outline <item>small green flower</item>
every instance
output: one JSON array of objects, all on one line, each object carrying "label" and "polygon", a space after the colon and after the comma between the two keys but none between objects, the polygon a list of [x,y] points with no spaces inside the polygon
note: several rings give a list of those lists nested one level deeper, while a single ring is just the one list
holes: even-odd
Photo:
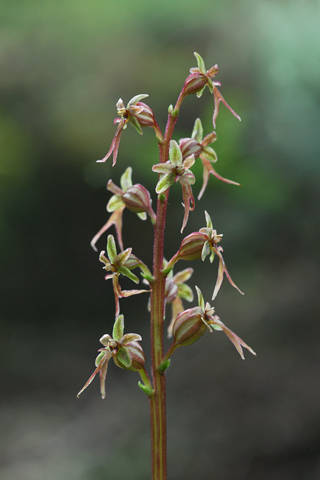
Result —
[{"label": "small green flower", "polygon": [[201,121],[198,117],[195,122],[191,138],[184,138],[179,140],[179,145],[184,159],[192,153],[194,154],[196,158],[200,157],[203,165],[203,184],[200,192],[197,198],[200,200],[208,184],[209,175],[212,174],[221,181],[240,186],[240,184],[231,180],[225,178],[219,175],[213,167],[212,164],[217,162],[218,158],[216,153],[209,145],[215,141],[217,137],[215,132],[212,132],[203,138],[203,129]]},{"label": "small green flower", "polygon": [[218,115],[219,105],[221,101],[232,114],[241,121],[240,116],[229,106],[220,92],[217,88],[217,86],[221,86],[221,82],[213,82],[212,79],[219,72],[218,65],[215,65],[207,71],[204,62],[202,58],[198,53],[194,52],[194,54],[197,60],[197,68],[190,68],[190,74],[187,78],[184,85],[184,93],[187,94],[197,93],[197,97],[200,98],[206,86],[208,87],[214,98],[214,103],[213,124],[216,129],[216,119]]},{"label": "small green flower", "polygon": [[205,303],[201,290],[196,285],[196,289],[198,298],[198,306],[184,311],[178,316],[173,324],[172,332],[173,332],[174,341],[164,358],[164,361],[168,360],[177,347],[190,345],[196,341],[208,330],[212,333],[214,331],[223,331],[234,345],[243,360],[244,359],[243,348],[248,349],[253,355],[257,355],[246,343],[226,326],[215,313],[214,308],[207,302]]},{"label": "small green flower", "polygon": [[143,350],[141,346],[138,342],[142,340],[141,335],[132,333],[128,334],[124,334],[124,319],[123,315],[119,315],[114,324],[112,337],[108,334],[103,335],[100,339],[100,343],[105,347],[98,350],[100,352],[95,361],[96,368],[84,386],[79,392],[77,396],[79,397],[82,392],[89,386],[97,374],[98,372],[100,376],[100,390],[102,398],[104,399],[106,394],[105,389],[105,383],[108,365],[111,358],[113,358],[115,364],[121,368],[134,371],[144,370],[145,358]]},{"label": "small green flower", "polygon": [[164,192],[175,183],[179,182],[182,188],[183,202],[184,208],[185,210],[181,232],[183,231],[187,223],[190,211],[194,210],[195,206],[191,185],[195,184],[195,178],[190,169],[193,165],[195,161],[195,158],[193,154],[184,159],[178,144],[175,140],[170,140],[169,157],[169,161],[163,163],[157,164],[152,167],[152,170],[160,174],[160,178],[156,186],[156,193],[160,194]]},{"label": "small green flower", "polygon": [[159,132],[159,128],[155,120],[153,112],[149,106],[139,100],[149,96],[146,94],[139,94],[134,97],[128,102],[127,107],[125,107],[122,98],[119,99],[116,105],[119,118],[114,119],[114,124],[119,124],[109,150],[103,159],[96,161],[99,162],[105,162],[111,155],[113,152],[113,162],[112,167],[116,164],[118,152],[122,131],[127,128],[127,123],[130,122],[137,131],[142,135],[142,131],[141,127],[149,126],[154,128],[157,136],[161,136],[161,132]]},{"label": "small green flower", "polygon": [[104,232],[114,224],[116,229],[117,237],[120,247],[123,251],[122,228],[122,215],[125,208],[127,208],[137,214],[140,219],[146,220],[148,214],[150,217],[152,222],[155,223],[156,216],[152,208],[152,202],[149,191],[141,184],[132,185],[132,168],[129,166],[121,177],[120,182],[121,188],[114,184],[112,180],[108,181],[107,189],[114,194],[110,199],[107,205],[107,212],[113,212],[108,221],[93,238],[90,245],[96,250],[95,244]]},{"label": "small green flower", "polygon": [[213,262],[215,255],[217,255],[219,259],[218,275],[212,298],[212,300],[216,297],[222,283],[224,274],[225,274],[230,284],[242,294],[244,294],[233,281],[228,271],[222,254],[223,248],[217,244],[222,240],[223,235],[218,233],[213,227],[211,219],[208,213],[205,210],[206,227],[200,229],[198,232],[194,232],[185,237],[182,241],[178,251],[169,261],[166,268],[172,268],[178,260],[184,260],[188,261],[200,258],[204,261],[207,256],[210,255],[210,262]]},{"label": "small green flower", "polygon": [[147,292],[149,290],[122,290],[119,283],[119,278],[120,274],[127,277],[135,283],[139,283],[139,278],[131,272],[131,269],[139,267],[144,272],[148,272],[151,276],[151,274],[145,264],[132,254],[132,249],[129,248],[118,254],[117,253],[115,241],[113,236],[109,234],[107,242],[107,256],[105,251],[101,251],[99,259],[104,265],[103,267],[106,271],[111,273],[105,276],[105,280],[112,279],[113,287],[115,298],[116,317],[118,317],[120,311],[119,300],[121,298]]}]

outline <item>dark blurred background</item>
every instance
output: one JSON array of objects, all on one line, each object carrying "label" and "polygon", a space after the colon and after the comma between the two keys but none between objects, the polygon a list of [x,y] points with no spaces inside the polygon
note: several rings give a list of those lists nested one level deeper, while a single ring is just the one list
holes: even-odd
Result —
[{"label": "dark blurred background", "polygon": [[[136,94],[145,93],[161,127],[165,126],[167,106],[175,101],[190,68],[197,65],[192,52],[200,52],[208,68],[218,62],[224,97],[242,118],[241,124],[221,105],[217,125],[218,173],[241,183],[243,188],[223,184],[211,175],[206,193],[190,216],[186,235],[204,226],[204,208],[210,213],[217,231],[222,234],[226,262],[233,279],[246,293],[243,298],[225,281],[214,306],[220,318],[258,352],[256,359],[248,353],[243,363],[231,343],[222,334],[206,335],[200,341],[175,353],[168,374],[168,470],[170,479],[236,480],[314,480],[320,478],[319,283],[319,151],[320,91],[319,2],[315,0],[209,0],[187,1],[49,0],[4,0],[0,7],[0,175],[1,335],[0,460],[1,480],[61,480],[150,479],[149,415],[147,402],[137,385],[138,375],[109,366],[106,401],[101,401],[97,379],[79,400],[75,396],[93,370],[99,336],[111,331],[115,311],[110,283],[104,281],[100,262],[88,243],[109,216],[104,208],[110,196],[105,187],[111,177],[116,184],[127,166],[133,166],[133,179],[154,191],[156,176],[150,169],[157,160],[157,148],[152,129],[145,129],[142,138],[130,127],[123,134],[117,165],[94,163],[106,154],[114,134],[115,104],[120,97],[126,102]],[[201,116],[206,134],[212,130],[213,99],[207,90],[200,100],[190,96],[183,104],[174,139],[190,136],[195,118]],[[124,244],[149,263],[152,253],[152,226],[126,211],[124,215]],[[142,333],[144,350],[149,353],[147,297],[142,295],[121,301],[121,311],[125,314],[126,330]],[[179,231],[183,215],[179,185],[171,192],[168,213],[166,256],[171,257],[182,240]],[[178,270],[192,265],[196,271],[190,285],[197,284],[210,299],[218,266],[200,262],[180,264]],[[196,165],[195,196],[200,191],[202,170]],[[104,238],[97,246],[105,249]]]}]

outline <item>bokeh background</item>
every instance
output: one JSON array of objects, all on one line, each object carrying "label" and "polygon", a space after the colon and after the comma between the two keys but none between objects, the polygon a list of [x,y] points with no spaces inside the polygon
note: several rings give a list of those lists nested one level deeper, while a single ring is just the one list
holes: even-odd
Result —
[{"label": "bokeh background", "polygon": [[[98,379],[79,400],[75,395],[92,372],[100,335],[110,332],[115,312],[110,284],[104,281],[100,262],[88,242],[108,218],[105,206],[110,196],[105,187],[109,177],[116,183],[127,166],[133,166],[133,181],[142,183],[153,192],[156,179],[150,168],[157,160],[157,148],[152,129],[145,129],[142,138],[130,127],[123,135],[117,165],[94,163],[106,153],[114,133],[115,103],[121,96],[125,103],[136,94],[146,93],[161,127],[165,126],[167,106],[175,101],[190,67],[197,66],[192,52],[199,51],[208,68],[218,62],[223,95],[242,118],[241,124],[221,105],[217,125],[218,172],[243,184],[243,189],[224,184],[211,176],[207,191],[190,217],[186,235],[204,225],[203,209],[208,210],[219,233],[223,231],[225,258],[232,277],[246,293],[243,298],[225,281],[214,306],[221,319],[259,353],[256,359],[248,353],[243,363],[227,338],[217,333],[175,353],[168,375],[168,470],[170,479],[313,480],[320,478],[319,221],[320,86],[319,0],[200,0],[191,3],[185,0],[90,0],[41,0],[2,0],[0,7],[0,198],[1,314],[0,460],[1,480],[61,480],[150,479],[149,415],[147,402],[137,385],[138,375],[109,367],[106,401],[100,399]],[[189,137],[196,117],[201,116],[206,134],[212,130],[213,99],[207,90],[200,100],[189,97],[183,105],[174,138]],[[124,244],[150,263],[152,228],[128,211],[124,213]],[[127,330],[141,332],[145,351],[149,354],[147,298],[141,295],[121,302]],[[179,185],[169,196],[166,254],[170,258],[182,240],[179,230],[183,215]],[[195,261],[194,281],[210,299],[218,265]],[[195,195],[200,191],[202,170],[196,165]],[[97,246],[105,248],[104,239]]]}]

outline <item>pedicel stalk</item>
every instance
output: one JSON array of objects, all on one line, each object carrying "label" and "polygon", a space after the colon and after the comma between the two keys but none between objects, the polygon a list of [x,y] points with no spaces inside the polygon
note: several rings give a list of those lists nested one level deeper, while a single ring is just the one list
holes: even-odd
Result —
[{"label": "pedicel stalk", "polygon": [[[100,377],[100,391],[103,399],[106,395],[105,383],[108,365],[111,359],[120,368],[137,372],[140,376],[139,386],[147,397],[150,405],[152,465],[152,480],[167,480],[166,391],[166,373],[173,354],[178,348],[187,346],[195,342],[207,332],[224,331],[244,360],[243,348],[256,355],[251,348],[222,322],[209,302],[205,302],[200,288],[196,286],[198,305],[188,309],[184,308],[183,301],[193,302],[194,298],[193,291],[187,283],[194,271],[190,266],[176,273],[172,272],[177,263],[183,261],[189,262],[201,258],[203,262],[208,256],[211,264],[217,257],[218,271],[213,290],[212,301],[217,297],[225,275],[231,286],[243,294],[229,275],[223,255],[222,234],[218,234],[207,211],[203,212],[205,223],[199,230],[182,238],[179,249],[168,262],[164,258],[164,236],[169,191],[180,183],[184,212],[181,229],[181,235],[187,224],[190,212],[194,211],[196,203],[191,189],[196,180],[191,168],[199,160],[203,166],[203,182],[198,198],[203,196],[211,174],[225,183],[238,184],[219,175],[213,166],[218,160],[216,153],[210,145],[216,140],[217,136],[214,130],[203,137],[202,121],[197,118],[190,138],[184,138],[177,141],[172,138],[182,103],[187,96],[195,94],[200,98],[207,87],[213,97],[213,126],[215,130],[220,102],[239,120],[241,119],[227,103],[218,88],[222,85],[213,79],[219,72],[217,64],[206,71],[204,61],[196,52],[197,67],[191,68],[176,102],[175,106],[169,105],[167,122],[164,132],[160,128],[150,107],[141,101],[149,96],[143,93],[134,97],[125,106],[121,98],[116,104],[118,116],[114,121],[117,128],[108,153],[99,162],[105,162],[112,154],[114,167],[116,165],[122,133],[130,123],[142,135],[144,127],[153,127],[159,150],[159,160],[151,167],[157,176],[155,191],[157,199],[156,211],[152,207],[152,200],[149,192],[141,183],[133,184],[131,166],[124,171],[118,187],[110,179],[106,187],[113,195],[106,206],[110,215],[106,223],[92,240],[91,245],[96,250],[96,243],[104,233],[114,226],[120,252],[118,253],[114,236],[109,233],[106,244],[106,251],[100,251],[99,259],[107,273],[104,279],[112,281],[115,300],[115,320],[112,335],[105,334],[100,338],[101,348],[95,362],[96,368],[78,395],[91,384],[98,373]],[[124,317],[120,312],[120,299],[137,294],[149,294],[151,349],[151,375],[145,369],[145,356],[141,345],[142,337],[136,333],[124,333]],[[124,248],[122,234],[122,216],[125,208],[135,213],[140,219],[145,220],[149,217],[154,227],[153,248],[153,265],[152,269],[132,253],[132,247]],[[125,276],[137,285],[140,281],[137,272],[142,278],[145,288],[126,290],[121,289],[121,277]],[[168,352],[164,352],[163,340],[165,329],[172,342]],[[165,317],[167,304],[171,304],[171,317],[169,322]]]}]

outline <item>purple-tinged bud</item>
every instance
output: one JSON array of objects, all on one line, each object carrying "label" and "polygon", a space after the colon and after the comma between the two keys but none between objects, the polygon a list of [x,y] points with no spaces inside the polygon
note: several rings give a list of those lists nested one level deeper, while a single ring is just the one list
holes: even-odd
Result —
[{"label": "purple-tinged bud", "polygon": [[186,346],[191,344],[198,340],[202,336],[203,336],[208,327],[207,326],[202,319],[203,312],[200,307],[196,307],[186,310],[179,315],[174,322],[172,331],[174,339],[174,347],[182,346]]},{"label": "purple-tinged bud", "polygon": [[201,258],[201,254],[204,244],[207,240],[207,236],[205,234],[198,232],[193,232],[182,240],[180,247],[177,253],[177,260],[185,260],[189,261]]},{"label": "purple-tinged bud", "polygon": [[127,208],[135,213],[150,212],[151,208],[152,201],[150,195],[150,194],[146,188],[140,184],[135,184],[127,189],[123,195],[122,199],[125,204]]},{"label": "purple-tinged bud", "polygon": [[130,106],[129,111],[130,115],[133,115],[138,121],[140,125],[140,126],[145,127],[150,126],[148,127],[152,127],[155,125],[155,121],[154,114],[152,110],[148,105],[143,102],[137,102],[137,104],[135,105]]},{"label": "purple-tinged bud", "polygon": [[190,94],[196,93],[200,91],[204,88],[207,83],[208,79],[207,78],[204,74],[198,73],[191,73],[186,79],[184,84],[184,88],[183,91],[185,95]]},{"label": "purple-tinged bud", "polygon": [[184,138],[179,141],[179,146],[182,154],[183,160],[191,155],[194,155],[195,158],[198,158],[202,151],[202,148],[200,144],[193,138]]}]

